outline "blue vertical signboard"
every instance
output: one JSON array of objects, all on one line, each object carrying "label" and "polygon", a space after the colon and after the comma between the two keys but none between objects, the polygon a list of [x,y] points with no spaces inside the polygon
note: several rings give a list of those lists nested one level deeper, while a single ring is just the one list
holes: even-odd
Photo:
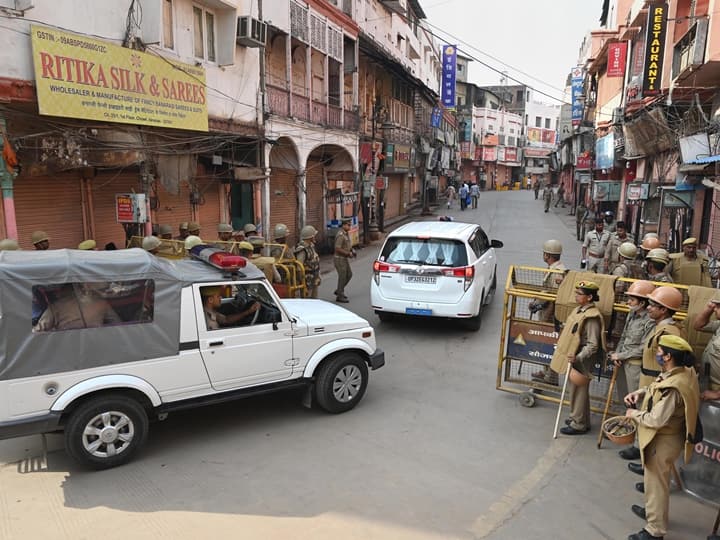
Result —
[{"label": "blue vertical signboard", "polygon": [[442,114],[442,110],[438,106],[434,106],[432,111],[431,118],[431,127],[439,128],[441,125]]},{"label": "blue vertical signboard", "polygon": [[578,98],[583,94],[583,85],[584,79],[582,67],[573,67],[571,74],[571,89],[572,111],[572,126],[575,127],[580,126],[582,122],[584,109],[582,101]]},{"label": "blue vertical signboard", "polygon": [[457,47],[453,45],[444,45],[442,59],[442,73],[441,90],[442,102],[445,108],[450,109],[454,109],[456,105],[456,71]]}]

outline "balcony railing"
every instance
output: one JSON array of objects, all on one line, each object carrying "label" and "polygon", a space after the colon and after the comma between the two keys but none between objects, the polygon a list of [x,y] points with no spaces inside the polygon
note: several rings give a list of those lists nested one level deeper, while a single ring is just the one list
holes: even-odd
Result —
[{"label": "balcony railing", "polygon": [[321,101],[311,100],[307,97],[296,93],[292,93],[288,90],[271,84],[267,84],[267,101],[270,114],[286,117],[290,117],[324,126],[355,131],[359,128],[360,120],[358,113],[333,105],[329,105]]},{"label": "balcony railing", "polygon": [[678,42],[674,47],[673,56],[673,64],[672,68],[673,78],[680,78],[684,75],[703,63],[708,31],[708,19],[697,19],[690,27],[686,33]]}]

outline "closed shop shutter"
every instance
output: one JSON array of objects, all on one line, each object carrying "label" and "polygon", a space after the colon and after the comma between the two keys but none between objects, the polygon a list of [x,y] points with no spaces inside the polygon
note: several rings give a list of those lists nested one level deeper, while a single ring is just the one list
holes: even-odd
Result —
[{"label": "closed shop shutter", "polygon": [[208,241],[217,239],[217,226],[221,220],[226,221],[227,217],[221,217],[219,188],[221,185],[217,178],[210,178],[204,179],[202,178],[197,180],[197,186],[201,195],[201,204],[196,207],[196,217],[201,227],[201,238]]},{"label": "closed shop shutter", "polygon": [[136,192],[141,194],[142,190],[138,171],[134,170],[120,174],[109,172],[99,175],[91,180],[95,231],[94,238],[99,249],[103,249],[106,244],[112,242],[119,248],[124,248],[126,244],[125,230],[122,224],[117,223],[116,210],[116,194]]},{"label": "closed shop shutter", "polygon": [[268,236],[272,236],[272,231],[277,223],[282,223],[286,224],[295,238],[297,237],[297,210],[298,204],[295,184],[297,172],[292,169],[273,168],[271,171],[270,184],[270,225],[271,229]]},{"label": "closed shop shutter", "polygon": [[710,245],[712,252],[715,256],[720,256],[720,211],[717,206],[720,202],[720,191],[712,190],[712,196],[714,200],[713,206],[711,212],[711,224],[709,237],[710,239]]},{"label": "closed shop shutter", "polygon": [[392,218],[400,215],[401,198],[404,179],[404,175],[388,175],[388,187],[386,190],[384,201],[385,201],[385,219]]},{"label": "closed shop shutter", "polygon": [[157,186],[158,208],[154,216],[154,223],[161,225],[170,225],[173,230],[173,237],[179,236],[179,224],[183,222],[189,222],[193,220],[192,208],[190,202],[190,188],[186,182],[181,182],[180,189],[178,194],[169,193],[158,181]]},{"label": "closed shop shutter", "polygon": [[43,230],[51,237],[50,245],[51,249],[74,248],[83,240],[82,182],[77,173],[69,173],[52,177],[26,178],[19,177],[14,183],[14,200],[19,243],[22,249],[34,249],[31,240],[32,231]]},{"label": "closed shop shutter", "polygon": [[323,222],[323,208],[326,203],[323,192],[323,168],[319,161],[309,161],[307,166],[306,187],[306,224],[315,227],[318,232],[316,241],[319,245],[324,241],[325,235],[325,225]]}]

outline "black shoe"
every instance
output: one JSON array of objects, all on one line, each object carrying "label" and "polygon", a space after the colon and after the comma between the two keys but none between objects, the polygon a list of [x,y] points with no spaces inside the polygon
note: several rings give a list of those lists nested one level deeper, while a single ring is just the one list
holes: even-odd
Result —
[{"label": "black shoe", "polygon": [[341,303],[349,303],[349,299],[348,298],[343,296],[344,297],[338,297],[336,298],[336,302]]},{"label": "black shoe", "polygon": [[639,482],[635,484],[635,488],[638,492],[643,493],[644,493],[644,482]]},{"label": "black shoe", "polygon": [[644,471],[643,467],[640,463],[636,463],[632,462],[628,464],[628,469],[632,472],[639,475],[644,476]]},{"label": "black shoe", "polygon": [[560,433],[567,435],[579,435],[587,433],[590,429],[580,430],[576,429],[569,425],[560,429]]},{"label": "black shoe", "polygon": [[654,536],[649,533],[644,529],[636,533],[628,536],[628,540],[663,540],[664,537],[660,536]]},{"label": "black shoe", "polygon": [[626,460],[636,460],[640,458],[640,450],[636,447],[629,447],[620,451],[619,452],[620,457]]},{"label": "black shoe", "polygon": [[631,507],[631,511],[637,516],[644,520],[646,520],[646,511],[644,507],[639,505],[632,505]]},{"label": "black shoe", "polygon": [[569,425],[573,422],[572,421],[570,418],[566,418],[564,422],[566,426],[571,426]]}]

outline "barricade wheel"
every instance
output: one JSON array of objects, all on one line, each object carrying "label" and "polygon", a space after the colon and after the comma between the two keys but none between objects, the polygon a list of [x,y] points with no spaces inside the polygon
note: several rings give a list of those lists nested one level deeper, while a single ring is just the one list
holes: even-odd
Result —
[{"label": "barricade wheel", "polygon": [[520,404],[524,407],[530,408],[534,407],[536,400],[535,395],[531,392],[525,392],[521,394],[518,397]]}]

